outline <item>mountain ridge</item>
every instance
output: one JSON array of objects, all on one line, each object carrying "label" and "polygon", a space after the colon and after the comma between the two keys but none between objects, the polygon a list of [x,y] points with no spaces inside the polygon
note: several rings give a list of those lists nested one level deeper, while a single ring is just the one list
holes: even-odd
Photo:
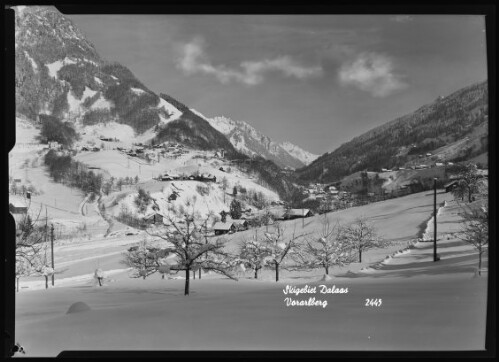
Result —
[{"label": "mountain ridge", "polygon": [[[137,139],[144,143],[172,141],[202,150],[225,150],[226,159],[243,161],[249,157],[237,151],[227,137],[211,126],[207,120],[194,113],[184,104],[165,93],[156,94],[150,90],[125,66],[117,62],[112,62],[102,59],[93,46],[77,28],[71,20],[52,7],[39,7],[13,7],[16,11],[15,51],[16,83],[16,115],[30,119],[33,124],[41,123],[40,115],[54,116],[73,125],[77,131],[83,133],[85,127],[102,124],[120,125],[123,133],[134,132]],[[284,198],[294,187],[277,166],[264,158],[256,157],[248,166],[250,172],[260,175],[264,183],[275,190]],[[124,126],[131,128],[123,131]]]},{"label": "mountain ridge", "polygon": [[[343,177],[356,172],[366,170],[379,171],[383,168],[389,169],[393,167],[410,166],[418,163],[444,161],[458,161],[474,157],[487,152],[488,141],[486,130],[476,135],[473,131],[478,128],[485,129],[488,124],[488,102],[487,81],[482,81],[460,89],[447,96],[437,98],[434,102],[424,105],[413,112],[395,119],[353,138],[333,151],[322,155],[309,165],[296,171],[298,178],[305,182],[320,179],[326,182],[339,180]],[[442,155],[433,155],[432,152],[463,139],[470,135],[474,136],[473,142],[465,142],[464,147],[456,148],[453,152]]]},{"label": "mountain ridge", "polygon": [[229,117],[223,116],[217,116],[209,118],[205,116],[197,110],[191,110],[195,113],[202,117],[228,138],[235,148],[249,156],[259,155],[274,162],[278,165],[284,168],[298,168],[308,164],[319,156],[306,151],[290,142],[277,142],[257,130],[247,122],[239,120],[234,120]]}]

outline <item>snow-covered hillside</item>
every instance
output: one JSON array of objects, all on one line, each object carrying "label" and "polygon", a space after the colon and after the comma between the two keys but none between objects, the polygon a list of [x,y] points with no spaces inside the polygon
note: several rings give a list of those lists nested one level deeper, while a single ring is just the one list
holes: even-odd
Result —
[{"label": "snow-covered hillside", "polygon": [[314,155],[289,142],[277,143],[267,136],[259,132],[249,124],[243,121],[236,120],[223,116],[208,118],[198,111],[190,109],[195,113],[206,120],[216,129],[226,136],[234,146],[238,150],[250,156],[259,155],[274,162],[282,167],[298,168],[307,165],[317,158],[319,155]]},{"label": "snow-covered hillside", "polygon": [[[123,193],[115,192],[103,198],[108,214],[117,217],[125,209],[136,217],[141,218],[155,211],[165,216],[170,214],[171,207],[177,210],[183,207],[190,211],[189,205],[194,205],[197,213],[204,218],[211,212],[217,215],[223,210],[229,211],[232,198],[233,187],[242,188],[251,193],[261,193],[269,202],[279,200],[279,196],[273,191],[260,185],[256,179],[235,168],[225,161],[212,157],[212,152],[197,151],[193,150],[175,159],[164,159],[160,162],[154,162],[150,164],[139,162],[136,159],[114,150],[108,150],[97,153],[91,152],[81,153],[76,159],[92,167],[98,167],[99,171],[105,175],[117,178],[133,177],[137,176],[140,180],[138,184],[132,188],[127,188]],[[166,173],[170,175],[190,175],[198,172],[202,174],[216,176],[216,183],[195,181],[191,180],[159,181],[152,179]],[[135,202],[139,188],[149,192],[155,202],[149,204],[145,212],[139,212]],[[221,183],[224,177],[227,181],[227,188],[223,191]],[[256,211],[255,207],[243,202],[244,209],[249,208]],[[227,171],[220,171],[221,166]],[[170,198],[175,193],[175,199]]]}]

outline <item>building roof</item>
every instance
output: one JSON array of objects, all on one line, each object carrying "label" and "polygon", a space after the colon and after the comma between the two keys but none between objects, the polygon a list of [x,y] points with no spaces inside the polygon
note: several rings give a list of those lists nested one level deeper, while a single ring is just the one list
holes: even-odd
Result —
[{"label": "building roof", "polygon": [[232,222],[237,225],[241,225],[248,222],[246,221],[248,220],[240,219],[233,219]]},{"label": "building roof", "polygon": [[458,183],[458,180],[454,180],[444,185],[444,188],[446,188],[453,185]]},{"label": "building roof", "polygon": [[302,216],[308,214],[310,211],[310,209],[290,209],[289,211],[289,215],[292,216]]},{"label": "building roof", "polygon": [[23,201],[16,199],[10,199],[9,201],[9,205],[11,205],[16,208],[27,208],[27,205]]},{"label": "building roof", "polygon": [[234,222],[216,222],[213,228],[215,230],[229,230],[234,226]]},{"label": "building roof", "polygon": [[163,218],[165,217],[159,213],[155,212],[154,213],[150,213],[144,216],[144,219],[149,219],[157,215],[158,216],[159,216]]}]

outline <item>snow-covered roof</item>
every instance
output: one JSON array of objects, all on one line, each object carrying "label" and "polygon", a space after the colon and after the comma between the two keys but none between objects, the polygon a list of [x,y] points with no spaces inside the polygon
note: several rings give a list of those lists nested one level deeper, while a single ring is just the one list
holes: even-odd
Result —
[{"label": "snow-covered roof", "polygon": [[458,180],[454,180],[444,185],[444,188],[446,188],[453,185],[458,183]]},{"label": "snow-covered roof", "polygon": [[308,214],[310,211],[310,209],[290,209],[289,211],[289,215],[294,216],[302,216]]},{"label": "snow-covered roof", "polygon": [[230,230],[231,228],[234,224],[234,222],[218,222],[213,226],[214,230]]},{"label": "snow-covered roof", "polygon": [[27,208],[27,206],[24,201],[13,199],[12,198],[9,202],[9,204],[16,208]]},{"label": "snow-covered roof", "polygon": [[149,219],[157,215],[158,216],[162,217],[163,218],[164,216],[157,212],[153,212],[153,213],[146,214],[144,217],[144,219]]},{"label": "snow-covered roof", "polygon": [[247,220],[241,219],[234,219],[231,221],[237,225],[241,225],[245,223],[246,222],[247,224]]}]

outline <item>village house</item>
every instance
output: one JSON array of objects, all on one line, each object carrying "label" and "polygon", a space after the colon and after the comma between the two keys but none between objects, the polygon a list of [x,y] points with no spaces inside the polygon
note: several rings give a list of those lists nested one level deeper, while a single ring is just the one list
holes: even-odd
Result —
[{"label": "village house", "polygon": [[27,214],[28,207],[27,206],[25,203],[19,200],[11,200],[9,204],[9,212],[11,212],[13,214]]},{"label": "village house", "polygon": [[109,137],[105,137],[101,136],[99,139],[102,141],[111,142],[115,140],[114,138]]},{"label": "village house", "polygon": [[164,219],[163,215],[162,215],[158,213],[152,213],[147,215],[146,215],[143,220],[148,224],[162,224]]},{"label": "village house", "polygon": [[232,221],[235,225],[237,231],[242,231],[247,230],[249,225],[247,220],[243,219],[233,219]]},{"label": "village house", "polygon": [[285,218],[287,219],[304,218],[309,217],[314,215],[310,209],[289,209],[286,213]]},{"label": "village house", "polygon": [[216,222],[213,228],[215,233],[215,235],[219,235],[236,232],[236,227],[234,222]]},{"label": "village house", "polygon": [[445,191],[446,193],[450,192],[457,186],[458,182],[458,180],[454,180],[444,185]]}]

